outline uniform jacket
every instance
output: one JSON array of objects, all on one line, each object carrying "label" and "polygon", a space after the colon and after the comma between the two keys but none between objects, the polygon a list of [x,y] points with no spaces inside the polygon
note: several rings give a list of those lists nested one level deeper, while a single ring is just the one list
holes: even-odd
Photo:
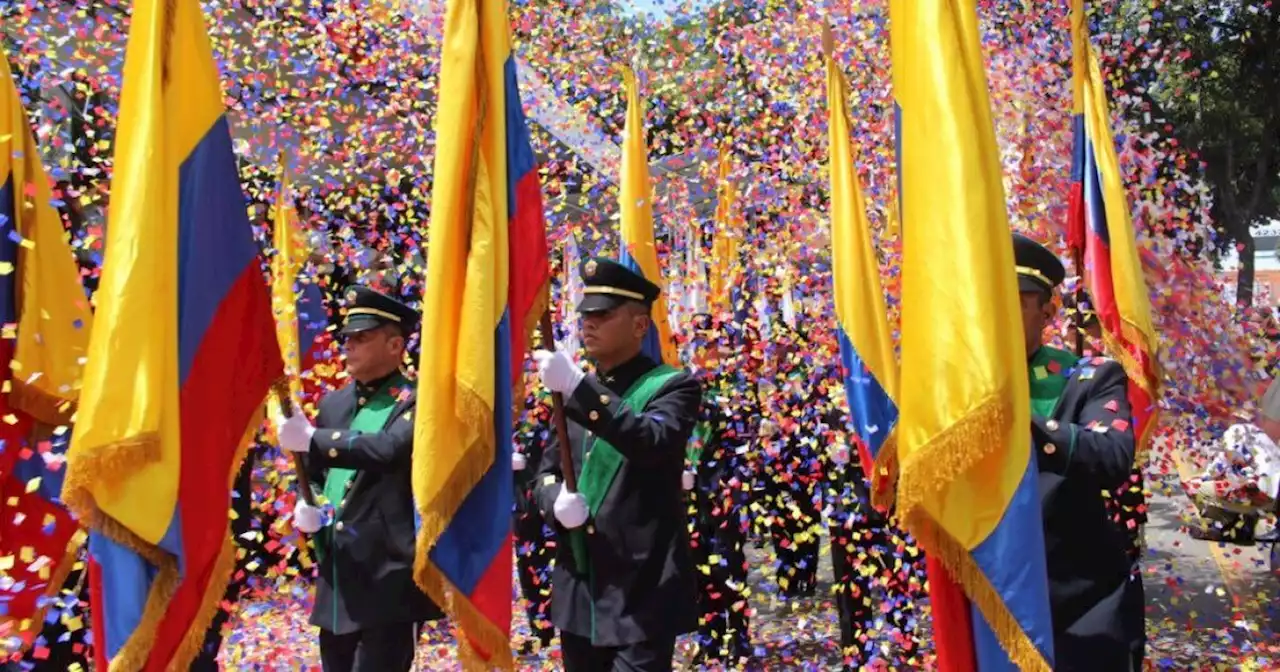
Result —
[{"label": "uniform jacket", "polygon": [[[595,517],[585,526],[589,567],[576,567],[567,531],[557,525],[557,560],[552,579],[551,622],[562,630],[592,639],[596,646],[621,646],[690,632],[697,624],[696,591],[688,534],[686,509],[681,483],[687,443],[697,420],[701,395],[698,380],[684,372],[665,384],[646,407],[637,412],[621,407],[621,395],[656,363],[642,355],[601,376],[587,375],[564,404],[576,473],[582,473],[584,434],[588,431],[614,446],[625,458]],[[546,521],[554,522],[554,502],[562,487],[561,445],[552,437],[538,469],[536,496]]]},{"label": "uniform jacket", "polygon": [[1132,575],[1126,533],[1112,519],[1103,494],[1128,480],[1135,459],[1135,439],[1127,393],[1127,378],[1119,362],[1099,358],[1079,360],[1074,367],[1061,372],[1068,380],[1050,417],[1032,416],[1039,477],[1054,635],[1055,670],[1062,671],[1128,670],[1131,647],[1141,640],[1143,621],[1140,577]]},{"label": "uniform jacket", "polygon": [[328,467],[358,469],[351,481],[337,520],[331,524],[332,545],[324,554],[316,580],[316,599],[310,623],[339,635],[378,625],[439,619],[443,613],[420,591],[413,579],[416,530],[411,485],[411,468],[414,428],[411,412],[416,400],[412,385],[408,385],[381,433],[365,434],[346,429],[354,419],[358,407],[357,385],[353,383],[324,397],[320,404],[307,467],[313,488],[318,493],[323,489]]}]

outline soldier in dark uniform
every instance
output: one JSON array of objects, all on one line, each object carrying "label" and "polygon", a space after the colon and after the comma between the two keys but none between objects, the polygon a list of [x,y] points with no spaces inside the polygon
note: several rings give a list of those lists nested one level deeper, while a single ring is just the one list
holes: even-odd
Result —
[{"label": "soldier in dark uniform", "polygon": [[525,419],[517,429],[512,460],[516,499],[514,517],[517,569],[530,630],[534,638],[520,644],[521,654],[528,654],[549,647],[554,639],[554,629],[549,620],[551,550],[547,547],[543,517],[537,506],[534,491],[534,471],[540,462],[551,432],[551,408],[549,395],[540,390],[527,396],[525,406]]},{"label": "soldier in dark uniform", "polygon": [[[569,672],[611,670],[671,670],[676,637],[696,626],[696,590],[681,483],[686,447],[697,420],[701,393],[697,380],[687,373],[653,361],[641,352],[645,335],[653,325],[649,310],[661,291],[657,286],[619,264],[599,257],[583,263],[584,297],[577,308],[582,315],[583,343],[595,366],[595,374],[586,373],[564,351],[534,353],[544,387],[564,395],[570,447],[551,440],[537,473],[537,499],[546,519],[556,521],[557,559],[552,578],[552,623],[559,628],[565,668]],[[570,449],[579,491],[571,492],[562,486],[561,452]]]},{"label": "soldier in dark uniform", "polygon": [[748,523],[744,504],[751,480],[748,449],[755,443],[761,412],[746,360],[745,334],[703,313],[694,317],[696,343],[694,359],[703,388],[703,401],[698,425],[687,452],[691,470],[688,480],[692,512],[691,541],[701,587],[699,592],[700,614],[695,665],[718,660],[736,669],[752,656],[749,628],[747,590],[748,567],[745,552]]},{"label": "soldier in dark uniform", "polygon": [[325,672],[410,670],[413,661],[418,623],[443,617],[441,611],[414,583],[415,519],[411,482],[414,425],[411,413],[415,402],[414,385],[399,372],[406,340],[418,325],[419,315],[407,306],[364,287],[351,289],[343,328],[347,370],[354,382],[322,398],[314,427],[297,408],[289,419],[276,419],[281,448],[306,455],[311,482],[324,511],[299,500],[294,511],[295,528],[314,535],[320,561],[311,624],[320,627],[321,662]]},{"label": "soldier in dark uniform", "polygon": [[1135,670],[1140,663],[1144,621],[1141,576],[1133,574],[1129,536],[1113,517],[1104,494],[1127,482],[1134,465],[1135,447],[1133,420],[1127,396],[1128,379],[1120,363],[1100,357],[1082,357],[1041,344],[1042,333],[1055,316],[1053,294],[1066,275],[1064,267],[1052,252],[1027,237],[1015,234],[1014,245],[1029,366],[1033,441],[1037,456],[1054,635],[1056,671]]},{"label": "soldier in dark uniform", "polygon": [[779,339],[777,388],[773,395],[775,423],[769,429],[761,477],[765,494],[764,502],[754,502],[770,520],[769,529],[777,559],[777,578],[780,596],[789,599],[813,597],[816,591],[820,544],[819,537],[822,530],[821,497],[822,465],[816,440],[811,434],[812,394],[815,384],[812,367],[799,355],[809,348],[805,331],[787,328]]}]

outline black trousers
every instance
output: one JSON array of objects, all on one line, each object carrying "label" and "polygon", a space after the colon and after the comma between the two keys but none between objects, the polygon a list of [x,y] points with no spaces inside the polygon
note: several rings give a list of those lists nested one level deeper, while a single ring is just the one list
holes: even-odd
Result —
[{"label": "black trousers", "polygon": [[589,639],[561,631],[561,646],[565,672],[670,672],[673,668],[675,636],[658,641],[648,641],[621,647],[597,647],[592,645]]},{"label": "black trousers", "polygon": [[794,474],[788,475],[771,470],[766,473],[765,493],[768,500],[766,510],[772,509],[773,516],[769,529],[778,562],[777,576],[781,594],[787,597],[812,597],[816,589],[819,544],[818,535],[822,522],[820,508],[814,500],[815,484],[798,479]]},{"label": "black trousers", "polygon": [[842,649],[853,670],[869,662],[868,644],[874,644],[870,635],[878,613],[885,613],[889,623],[903,635],[898,649],[907,656],[917,648],[918,641],[910,625],[915,606],[924,595],[911,595],[910,583],[913,566],[894,567],[895,532],[883,515],[871,507],[869,488],[861,469],[854,463],[834,470],[827,484],[832,513],[828,524]]},{"label": "black trousers", "polygon": [[526,602],[526,609],[530,630],[543,647],[549,646],[554,638],[555,630],[549,619],[550,597],[550,564],[552,553],[547,547],[543,520],[537,510],[516,512],[514,524],[517,552],[517,567],[522,594]]},{"label": "black trousers", "polygon": [[733,494],[708,483],[704,489],[701,485],[690,493],[695,513],[691,522],[691,543],[695,564],[708,567],[709,573],[698,575],[699,587],[698,601],[701,617],[696,640],[699,646],[698,661],[719,660],[728,662],[751,655],[746,587],[748,570],[745,549],[747,526],[741,506]]},{"label": "black trousers", "polygon": [[410,622],[371,627],[352,633],[340,635],[321,629],[320,634],[320,653],[323,672],[408,672],[412,668],[418,636],[417,624]]}]

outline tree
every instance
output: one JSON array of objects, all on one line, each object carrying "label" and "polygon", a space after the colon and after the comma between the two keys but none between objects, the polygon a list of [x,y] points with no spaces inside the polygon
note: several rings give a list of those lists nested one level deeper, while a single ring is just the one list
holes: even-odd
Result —
[{"label": "tree", "polygon": [[1148,66],[1112,78],[1120,87],[1143,102],[1149,126],[1169,135],[1195,152],[1213,196],[1212,217],[1220,234],[1219,249],[1234,243],[1241,259],[1236,291],[1238,304],[1250,305],[1253,299],[1255,242],[1250,227],[1280,214],[1280,8],[1276,2],[1246,3],[1217,0],[1166,0],[1153,13],[1145,0],[1121,0],[1110,18],[1100,11],[1098,23],[1117,22],[1122,43],[1138,38],[1158,53],[1153,60],[1148,54]]}]

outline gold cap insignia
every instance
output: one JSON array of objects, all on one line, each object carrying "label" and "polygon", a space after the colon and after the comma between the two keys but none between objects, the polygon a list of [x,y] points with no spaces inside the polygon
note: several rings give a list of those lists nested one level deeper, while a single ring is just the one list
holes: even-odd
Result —
[{"label": "gold cap insignia", "polygon": [[593,276],[597,269],[597,262],[592,260],[587,262],[584,266],[584,271],[587,276]]}]

